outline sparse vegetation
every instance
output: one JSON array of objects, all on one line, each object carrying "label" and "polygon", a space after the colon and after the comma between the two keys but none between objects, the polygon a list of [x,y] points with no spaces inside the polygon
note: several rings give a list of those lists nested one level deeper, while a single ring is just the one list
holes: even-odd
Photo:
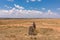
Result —
[{"label": "sparse vegetation", "polygon": [[[5,20],[1,19],[0,22],[0,40],[60,40],[60,24],[59,26],[60,22],[60,19],[11,19],[7,20],[9,19],[3,19]],[[30,25],[31,27],[33,20],[36,24],[36,30],[33,32],[36,34],[38,34],[34,36],[30,36],[28,35],[29,27]],[[52,24],[53,24],[53,25],[52,26]]]},{"label": "sparse vegetation", "polygon": [[40,34],[45,35],[50,35],[55,32],[54,31],[54,30],[50,28],[40,28]]}]

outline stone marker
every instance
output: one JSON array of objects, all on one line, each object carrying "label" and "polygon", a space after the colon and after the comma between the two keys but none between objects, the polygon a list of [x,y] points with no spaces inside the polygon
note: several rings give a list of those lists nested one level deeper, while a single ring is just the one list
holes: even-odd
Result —
[{"label": "stone marker", "polygon": [[36,35],[37,34],[36,31],[36,25],[34,21],[32,25],[32,26],[29,27],[29,31],[28,34],[31,35]]}]

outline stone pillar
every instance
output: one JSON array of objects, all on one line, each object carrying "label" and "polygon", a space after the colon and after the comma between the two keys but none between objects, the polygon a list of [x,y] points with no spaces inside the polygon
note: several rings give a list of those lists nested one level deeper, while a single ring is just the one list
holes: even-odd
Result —
[{"label": "stone pillar", "polygon": [[34,21],[32,25],[32,26],[29,27],[29,31],[28,34],[31,35],[36,35],[37,34],[36,31],[36,26]]},{"label": "stone pillar", "polygon": [[33,24],[34,29],[36,29],[36,25],[34,21]]}]

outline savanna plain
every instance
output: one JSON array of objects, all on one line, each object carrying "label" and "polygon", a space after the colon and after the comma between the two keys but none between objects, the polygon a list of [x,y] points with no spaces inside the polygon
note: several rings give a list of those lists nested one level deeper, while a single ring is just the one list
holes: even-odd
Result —
[{"label": "savanna plain", "polygon": [[[31,18],[33,19],[0,19],[0,40],[60,40],[60,19],[35,19]],[[35,35],[29,35],[28,33],[30,25],[31,27],[33,22],[35,22],[36,26],[36,31],[37,35],[33,36]]]}]

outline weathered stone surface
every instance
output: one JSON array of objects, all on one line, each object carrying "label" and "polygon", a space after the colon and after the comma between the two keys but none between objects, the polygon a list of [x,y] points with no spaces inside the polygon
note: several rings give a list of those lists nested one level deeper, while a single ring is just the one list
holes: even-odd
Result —
[{"label": "weathered stone surface", "polygon": [[34,21],[33,24],[33,25],[29,27],[29,31],[28,34],[31,35],[36,35],[37,34],[36,31],[36,26]]}]

